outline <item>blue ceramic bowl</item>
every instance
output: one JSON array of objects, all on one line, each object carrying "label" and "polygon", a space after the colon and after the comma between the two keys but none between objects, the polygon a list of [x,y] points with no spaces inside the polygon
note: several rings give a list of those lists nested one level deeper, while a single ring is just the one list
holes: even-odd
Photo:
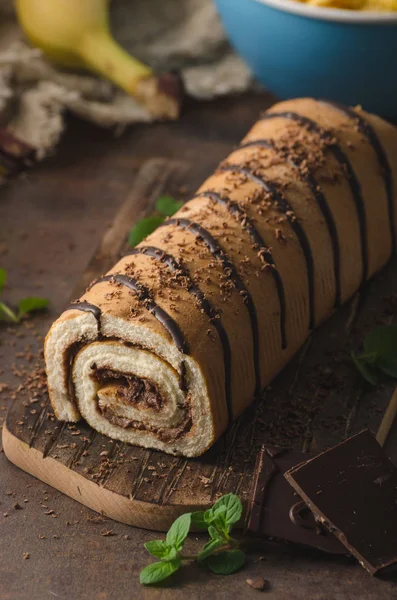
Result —
[{"label": "blue ceramic bowl", "polygon": [[389,118],[397,119],[397,13],[384,13],[313,7],[293,0],[215,0],[219,13],[232,44],[249,65],[259,81],[276,95],[283,99],[302,96],[323,97],[351,105],[361,104],[363,108]]}]

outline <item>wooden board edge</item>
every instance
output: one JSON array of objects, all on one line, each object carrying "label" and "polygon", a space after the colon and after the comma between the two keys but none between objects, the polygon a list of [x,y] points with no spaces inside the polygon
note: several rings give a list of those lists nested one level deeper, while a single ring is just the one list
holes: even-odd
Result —
[{"label": "wooden board edge", "polygon": [[136,527],[158,531],[167,531],[174,520],[183,513],[208,508],[209,505],[162,505],[143,502],[125,497],[103,487],[88,479],[49,456],[44,458],[42,453],[21,440],[10,432],[5,422],[2,431],[2,442],[4,452],[8,460],[19,468],[80,503],[97,512],[111,519]]}]

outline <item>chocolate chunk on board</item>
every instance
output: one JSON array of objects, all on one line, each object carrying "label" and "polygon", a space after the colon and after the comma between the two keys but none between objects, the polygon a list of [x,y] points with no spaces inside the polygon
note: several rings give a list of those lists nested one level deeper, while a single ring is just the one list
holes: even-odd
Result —
[{"label": "chocolate chunk on board", "polygon": [[313,455],[275,446],[263,445],[257,459],[251,493],[248,515],[246,523],[246,530],[248,534],[267,538],[275,538],[312,547],[329,553],[340,554],[346,554],[346,549],[337,538],[316,521],[312,513],[284,477],[284,472],[300,463],[305,462]]},{"label": "chocolate chunk on board", "polygon": [[334,533],[345,546],[372,575],[380,569],[397,562],[397,470],[369,430],[365,430],[302,464],[294,467],[284,474],[286,478],[316,515],[330,531]]}]

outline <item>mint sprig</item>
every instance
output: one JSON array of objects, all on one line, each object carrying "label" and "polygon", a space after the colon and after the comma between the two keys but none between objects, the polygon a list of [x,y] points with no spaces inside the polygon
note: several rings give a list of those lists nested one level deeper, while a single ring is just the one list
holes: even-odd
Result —
[{"label": "mint sprig", "polygon": [[169,195],[161,195],[157,200],[155,205],[156,209],[161,215],[171,217],[183,206],[183,202],[175,200],[176,199]]},{"label": "mint sprig", "polygon": [[137,222],[131,230],[128,237],[128,242],[130,246],[134,247],[144,239],[158,227],[163,223],[166,217],[171,217],[183,206],[183,202],[175,200],[176,199],[169,195],[162,195],[157,200],[155,204],[155,211],[152,215],[143,218]]},{"label": "mint sprig", "polygon": [[[215,573],[226,575],[233,573],[242,567],[245,563],[245,555],[239,547],[239,541],[230,536],[232,528],[240,519],[242,515],[242,505],[240,499],[235,494],[227,494],[219,499],[210,509],[182,515],[173,523],[166,536],[166,540],[154,540],[146,543],[145,547],[150,554],[161,560],[145,567],[140,574],[140,582],[145,585],[152,585],[160,582],[169,577],[179,569],[183,561],[192,560],[206,566]],[[207,529],[210,538],[198,554],[189,555],[181,553],[192,524],[195,528]]]},{"label": "mint sprig", "polygon": [[359,354],[351,353],[352,359],[363,378],[372,385],[378,384],[382,376],[397,378],[397,326],[391,325],[383,325],[375,328],[366,335],[363,345],[363,353]]},{"label": "mint sprig", "polygon": [[[0,300],[0,320],[18,324],[24,316],[34,311],[43,309],[48,307],[49,303],[49,300],[45,298],[35,297],[27,297],[19,300],[17,307],[17,311],[15,311],[7,304]],[[0,268],[0,295],[3,291],[7,280],[7,273],[4,268]]]},{"label": "mint sprig", "polygon": [[146,217],[137,222],[130,232],[128,238],[128,242],[131,247],[135,246],[143,240],[159,226],[163,223],[165,217],[153,215],[152,216]]}]

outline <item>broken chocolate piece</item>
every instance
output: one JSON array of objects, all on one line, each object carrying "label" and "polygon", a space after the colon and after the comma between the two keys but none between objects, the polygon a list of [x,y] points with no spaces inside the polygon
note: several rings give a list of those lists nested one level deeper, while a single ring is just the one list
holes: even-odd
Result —
[{"label": "broken chocolate piece", "polygon": [[310,510],[284,478],[284,472],[305,461],[313,455],[274,446],[262,446],[256,465],[246,528],[248,533],[259,537],[275,538],[316,548],[330,553],[341,554],[346,554],[345,548],[336,538],[317,522]]},{"label": "broken chocolate piece", "polygon": [[334,533],[345,546],[372,575],[380,569],[397,562],[397,470],[369,430],[365,430],[285,473],[286,478],[328,530]]}]

